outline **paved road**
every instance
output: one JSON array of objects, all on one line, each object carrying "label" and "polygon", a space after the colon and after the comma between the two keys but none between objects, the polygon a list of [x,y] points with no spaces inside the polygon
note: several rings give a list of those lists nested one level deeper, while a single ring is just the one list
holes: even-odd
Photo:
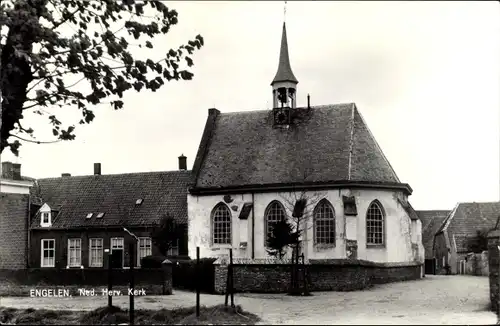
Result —
[{"label": "paved road", "polygon": [[[480,325],[496,324],[497,319],[495,314],[487,310],[489,302],[488,285],[488,277],[460,276],[428,276],[422,280],[389,284],[377,286],[369,290],[352,292],[316,292],[310,297],[291,297],[286,295],[266,294],[237,294],[235,298],[236,304],[242,305],[244,309],[260,316],[265,323],[278,324],[399,324],[456,324]],[[83,310],[89,310],[106,305],[107,297],[44,298],[0,297],[0,305],[21,308],[35,308]],[[136,297],[136,307],[146,309],[181,307],[195,305],[195,294],[176,290],[172,296],[156,296]],[[223,303],[225,297],[214,295],[201,295],[201,305],[213,305]],[[122,296],[114,298],[114,304],[124,307],[128,307],[128,297]]]}]

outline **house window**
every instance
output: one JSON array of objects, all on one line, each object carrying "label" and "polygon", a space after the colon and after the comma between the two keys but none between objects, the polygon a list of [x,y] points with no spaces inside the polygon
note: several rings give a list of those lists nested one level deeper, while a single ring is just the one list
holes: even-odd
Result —
[{"label": "house window", "polygon": [[50,222],[49,217],[49,213],[47,212],[43,212],[42,215],[42,223],[45,224],[49,224]]},{"label": "house window", "polygon": [[367,244],[368,245],[384,245],[384,215],[382,209],[381,204],[375,201],[370,204],[367,212],[366,219]]},{"label": "house window", "polygon": [[77,238],[73,239],[68,239],[68,263],[69,267],[79,267],[82,265],[81,262],[81,239]]},{"label": "house window", "polygon": [[335,215],[334,210],[331,204],[325,198],[319,202],[315,208],[314,213],[314,228],[315,244],[335,244]]},{"label": "house window", "polygon": [[231,213],[228,207],[224,203],[219,203],[214,209],[212,213],[212,244],[231,244]]},{"label": "house window", "polygon": [[90,244],[89,245],[90,249],[89,262],[89,266],[92,267],[102,267],[103,265],[103,239],[101,238],[93,238],[89,239]]},{"label": "house window", "polygon": [[152,245],[151,238],[149,237],[140,237],[139,240],[139,256],[138,254],[139,262],[139,267],[141,261],[144,257],[152,255]]},{"label": "house window", "polygon": [[172,244],[170,248],[168,249],[167,254],[169,256],[177,256],[179,254],[178,251],[179,243],[179,239],[175,240],[177,241],[172,242]]},{"label": "house window", "polygon": [[41,267],[55,267],[55,240],[53,239],[42,239],[41,248]]},{"label": "house window", "polygon": [[266,238],[264,239],[266,244],[267,244],[267,240],[270,237],[274,224],[286,218],[286,214],[283,206],[280,202],[276,201],[274,201],[270,203],[266,209],[265,214],[265,230]]}]

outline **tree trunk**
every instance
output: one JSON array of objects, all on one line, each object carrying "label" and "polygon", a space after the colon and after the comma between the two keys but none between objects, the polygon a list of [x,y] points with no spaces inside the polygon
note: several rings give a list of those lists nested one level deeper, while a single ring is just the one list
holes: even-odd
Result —
[{"label": "tree trunk", "polygon": [[43,10],[47,3],[47,0],[40,0],[38,1],[31,1],[28,3],[16,2],[13,11],[22,11],[25,16],[33,13],[32,8],[35,8],[34,16],[16,20],[9,28],[5,45],[2,50],[0,58],[0,65],[3,69],[0,70],[0,86],[2,98],[1,110],[0,141],[0,154],[9,145],[7,141],[17,122],[23,118],[23,114],[22,110],[27,97],[28,84],[33,80],[33,76],[30,63],[28,58],[32,51],[36,35],[40,33],[36,28],[34,21],[38,22]]}]

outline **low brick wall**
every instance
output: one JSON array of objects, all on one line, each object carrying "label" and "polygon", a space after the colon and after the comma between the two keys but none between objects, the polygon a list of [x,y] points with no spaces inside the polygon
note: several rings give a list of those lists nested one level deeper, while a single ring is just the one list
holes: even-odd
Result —
[{"label": "low brick wall", "polygon": [[500,230],[494,230],[488,234],[488,252],[489,276],[490,298],[490,307],[492,311],[498,314],[499,310],[499,295],[500,289],[499,285],[500,281],[499,276],[500,258],[499,260],[500,253],[498,247],[500,244]]},{"label": "low brick wall", "polygon": [[[421,264],[414,263],[396,264],[386,264],[357,260],[311,260],[306,265],[308,281],[308,290],[313,291],[348,291],[361,290],[369,287],[373,284],[377,284],[409,280],[419,279],[421,275]],[[284,261],[272,263],[265,263],[258,261],[249,261],[245,263],[239,261],[233,265],[234,277],[234,287],[236,292],[277,292],[281,293],[290,291],[290,285],[292,266],[290,262]],[[227,274],[228,267],[226,262],[219,262],[215,261],[215,293],[225,293]]]},{"label": "low brick wall", "polygon": [[[68,269],[46,268],[34,268],[36,269],[18,270],[0,270],[0,279],[14,285],[31,286],[35,287],[46,286],[69,286],[78,285],[84,286],[107,287],[108,273],[107,269]],[[142,268],[134,269],[134,281],[137,286],[145,285],[153,292],[157,294],[172,294],[172,264],[165,264],[163,268],[147,269]],[[128,286],[130,274],[130,269],[112,269],[112,281],[113,286]]]}]

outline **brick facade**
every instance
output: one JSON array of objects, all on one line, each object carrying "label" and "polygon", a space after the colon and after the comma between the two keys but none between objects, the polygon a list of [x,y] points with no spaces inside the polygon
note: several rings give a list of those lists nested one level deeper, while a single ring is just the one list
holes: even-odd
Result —
[{"label": "brick facade", "polygon": [[[361,290],[369,287],[374,284],[420,279],[422,265],[416,263],[400,264],[374,263],[366,261],[331,260],[307,264],[308,289],[312,291],[346,291]],[[234,286],[236,292],[268,292],[281,293],[290,291],[291,270],[292,264],[234,264]],[[228,267],[224,264],[215,263],[215,293],[225,293],[227,274]]]},{"label": "brick facade", "polygon": [[499,310],[499,304],[500,296],[499,298],[500,288],[499,286],[500,282],[499,274],[500,260],[500,254],[499,250],[500,242],[500,230],[496,230],[491,232],[488,236],[488,250],[489,276],[490,296],[491,310],[498,314]]},{"label": "brick facade", "polygon": [[[89,239],[94,238],[103,238],[103,249],[110,248],[110,239],[115,237],[124,238],[124,254],[123,258],[125,266],[129,266],[129,244],[133,243],[137,244],[136,240],[122,229],[116,228],[103,229],[62,230],[52,229],[32,229],[31,235],[30,268],[41,268],[41,239],[55,239],[55,268],[66,268],[68,261],[68,239],[73,238],[77,238],[81,239],[81,262],[84,268],[89,268]],[[137,237],[151,237],[151,229],[143,228],[130,228],[130,231],[134,233]],[[183,255],[187,254],[187,239],[179,242],[179,254]],[[107,266],[109,254],[103,253],[103,269]],[[160,255],[158,248],[152,244],[152,255]]]},{"label": "brick facade", "polygon": [[23,269],[27,268],[28,254],[28,229],[29,207],[29,195],[25,194],[5,193],[0,193],[0,201],[1,205],[0,214],[0,269]]}]

